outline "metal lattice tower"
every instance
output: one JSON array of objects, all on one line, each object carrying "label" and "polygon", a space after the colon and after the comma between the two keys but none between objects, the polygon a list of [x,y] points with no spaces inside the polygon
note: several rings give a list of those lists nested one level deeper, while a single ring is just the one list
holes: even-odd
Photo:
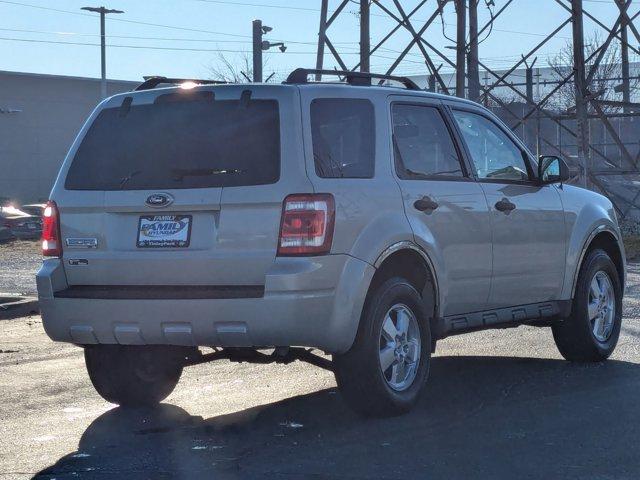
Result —
[{"label": "metal lattice tower", "polygon": [[[547,27],[548,33],[536,43],[523,46],[520,59],[507,68],[494,69],[483,59],[480,39],[505,19],[504,13],[518,8],[519,0],[420,0],[410,9],[399,0],[321,0],[321,11],[316,68],[328,68],[326,56],[337,69],[370,71],[370,59],[383,52],[390,39],[402,31],[409,39],[404,48],[396,53],[386,71],[376,73],[394,74],[409,55],[419,56],[423,72],[427,76],[429,89],[482,102],[500,112],[502,118],[517,134],[535,131],[535,145],[531,148],[539,153],[560,154],[569,160],[579,173],[575,183],[606,193],[623,217],[630,212],[640,213],[640,190],[632,180],[640,180],[640,119],[640,103],[633,102],[640,73],[630,74],[630,55],[640,56],[640,34],[635,23],[640,14],[639,3],[631,0],[610,0],[615,19],[608,23],[592,14],[582,0],[539,0],[541,16],[547,7],[560,9],[564,17],[560,24],[548,26],[548,21],[530,22]],[[545,92],[534,95],[534,66],[537,55],[551,40],[561,36],[570,39],[572,62],[554,82],[544,81]],[[357,63],[349,66],[344,52],[331,41],[332,27],[356,5],[359,17],[359,54]],[[613,95],[594,89],[595,80],[615,44],[621,74],[616,78],[607,79],[607,88]],[[440,29],[445,13],[456,18],[455,33],[455,59],[450,58],[434,45],[434,39],[444,37],[444,27]],[[381,38],[371,39],[371,23],[382,16],[393,25]],[[556,108],[558,94],[572,88],[574,102],[564,110]],[[596,46],[585,46],[585,31],[599,31],[604,40]],[[490,21],[478,25],[478,5],[493,6]],[[455,86],[449,85],[441,74],[443,66],[455,72]],[[525,83],[514,81],[514,71],[526,71]],[[633,140],[636,134],[626,134],[633,141],[625,141],[624,131],[638,128],[638,140]],[[603,145],[593,140],[594,131],[602,131]],[[484,85],[479,77],[481,69],[485,77]],[[511,98],[505,101],[505,91]]]}]

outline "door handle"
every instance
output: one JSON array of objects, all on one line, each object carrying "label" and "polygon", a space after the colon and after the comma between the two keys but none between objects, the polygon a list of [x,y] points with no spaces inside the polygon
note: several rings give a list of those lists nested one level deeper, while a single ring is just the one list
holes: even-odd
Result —
[{"label": "door handle", "polygon": [[508,213],[516,209],[516,205],[508,200],[506,197],[495,203],[495,208],[499,211],[506,213]]},{"label": "door handle", "polygon": [[422,198],[415,201],[414,206],[417,210],[425,212],[431,212],[439,207],[439,204],[431,199],[429,196],[423,196]]}]

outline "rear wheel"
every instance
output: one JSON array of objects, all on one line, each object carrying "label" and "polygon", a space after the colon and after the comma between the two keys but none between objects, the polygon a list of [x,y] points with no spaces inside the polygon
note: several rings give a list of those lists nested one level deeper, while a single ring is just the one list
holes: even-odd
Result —
[{"label": "rear wheel", "polygon": [[387,280],[370,293],[364,309],[356,339],[352,347],[346,354],[333,356],[337,383],[347,403],[356,411],[367,416],[390,416],[406,412],[415,404],[428,375],[431,350],[431,337],[428,318],[419,294],[407,280],[398,277]]},{"label": "rear wheel", "polygon": [[622,317],[622,289],[616,267],[606,252],[600,249],[595,249],[588,253],[580,269],[570,317],[552,327],[555,343],[565,359],[573,361],[601,361],[607,359],[615,349],[619,337]]},{"label": "rear wheel", "polygon": [[147,406],[159,403],[173,391],[181,376],[184,358],[193,350],[182,347],[160,346],[140,346],[98,345],[85,347],[85,362],[89,376],[97,392],[107,401],[123,406]]}]

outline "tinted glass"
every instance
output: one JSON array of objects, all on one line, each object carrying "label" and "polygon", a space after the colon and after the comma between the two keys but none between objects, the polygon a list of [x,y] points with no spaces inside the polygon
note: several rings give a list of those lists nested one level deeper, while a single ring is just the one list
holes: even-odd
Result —
[{"label": "tinted glass", "polygon": [[462,177],[463,173],[459,157],[449,132],[439,111],[433,107],[409,105],[395,105],[393,109],[394,142],[397,172],[400,178],[407,179],[429,177]]},{"label": "tinted glass", "polygon": [[469,150],[479,178],[505,180],[528,180],[529,176],[522,151],[495,123],[480,115],[468,112],[454,111],[454,116],[461,130]]},{"label": "tinted glass", "polygon": [[280,132],[278,103],[272,100],[220,101],[199,96],[186,101],[184,95],[169,94],[158,97],[154,104],[104,109],[97,117],[80,145],[67,176],[65,188],[75,190],[98,190],[179,189],[268,184],[278,181],[280,169]]},{"label": "tinted glass", "polygon": [[311,121],[313,148],[316,174],[320,177],[327,178],[371,178],[374,174],[375,148],[375,129],[373,105],[368,100],[360,99],[315,99],[311,105]]}]

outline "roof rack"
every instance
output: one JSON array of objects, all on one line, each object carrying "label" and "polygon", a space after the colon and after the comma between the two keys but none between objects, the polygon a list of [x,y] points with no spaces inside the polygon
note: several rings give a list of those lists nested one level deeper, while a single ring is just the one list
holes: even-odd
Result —
[{"label": "roof rack", "polygon": [[170,84],[175,85],[183,83],[190,82],[200,85],[210,85],[225,84],[228,82],[216,80],[190,79],[178,78],[170,78],[162,76],[146,76],[143,77],[145,81],[137,87],[136,86],[135,91],[148,90],[153,89],[162,84]]},{"label": "roof rack", "polygon": [[402,84],[409,90],[422,90],[414,81],[407,77],[370,73],[350,71],[326,70],[299,68],[290,73],[284,84],[305,84],[309,83],[308,76],[314,74],[338,76],[339,77],[344,77],[349,85],[360,86],[372,86],[372,79],[389,80],[398,82]]}]

